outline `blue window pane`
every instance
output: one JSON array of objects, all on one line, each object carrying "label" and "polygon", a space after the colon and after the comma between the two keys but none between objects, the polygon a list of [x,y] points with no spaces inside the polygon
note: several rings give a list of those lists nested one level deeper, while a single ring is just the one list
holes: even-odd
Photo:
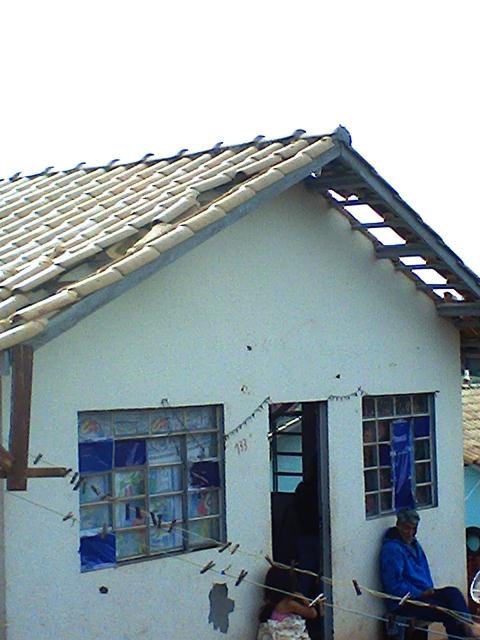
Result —
[{"label": "blue window pane", "polygon": [[301,433],[297,435],[279,435],[275,436],[276,440],[276,444],[277,452],[282,453],[290,453],[288,452],[297,453],[302,453],[302,438]]},{"label": "blue window pane", "polygon": [[80,539],[80,546],[81,570],[86,571],[115,566],[116,556],[115,534],[109,534],[106,536],[99,535],[91,536],[85,536]]},{"label": "blue window pane", "polygon": [[380,465],[383,466],[390,466],[391,464],[391,448],[389,444],[380,444],[379,447],[379,451]]},{"label": "blue window pane", "polygon": [[302,480],[302,476],[277,476],[278,488],[278,492],[294,493],[298,485]]},{"label": "blue window pane", "polygon": [[104,471],[109,471],[112,469],[113,459],[113,441],[103,440],[105,441],[89,442],[79,443],[79,464],[81,473],[90,473]]},{"label": "blue window pane", "polygon": [[140,439],[136,440],[115,441],[115,467],[123,467],[144,465],[146,461],[146,447],[145,440]]},{"label": "blue window pane", "polygon": [[413,418],[414,422],[414,437],[416,438],[421,437],[425,437],[430,435],[430,416],[423,416],[421,417],[417,417]]},{"label": "blue window pane", "polygon": [[302,456],[297,456],[277,455],[277,472],[289,472],[301,475],[303,470]]}]

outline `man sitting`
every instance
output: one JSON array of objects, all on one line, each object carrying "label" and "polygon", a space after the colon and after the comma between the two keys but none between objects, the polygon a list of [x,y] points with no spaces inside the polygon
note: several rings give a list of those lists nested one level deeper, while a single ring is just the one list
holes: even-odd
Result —
[{"label": "man sitting", "polygon": [[[387,600],[387,608],[392,613],[407,617],[413,617],[421,620],[442,623],[449,637],[480,637],[478,626],[471,623],[471,619],[465,599],[461,592],[455,587],[434,588],[427,557],[415,536],[420,518],[414,509],[403,509],[398,512],[396,526],[388,529],[383,540],[380,559],[381,575],[384,593],[402,598],[408,594],[408,599],[424,602],[434,606],[427,607],[406,602],[399,607],[399,600]],[[437,607],[442,607],[459,613],[464,618],[464,622]]]}]

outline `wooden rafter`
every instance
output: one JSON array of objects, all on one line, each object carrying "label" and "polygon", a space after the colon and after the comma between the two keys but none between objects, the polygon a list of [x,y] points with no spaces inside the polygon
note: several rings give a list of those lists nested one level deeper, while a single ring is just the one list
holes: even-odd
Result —
[{"label": "wooden rafter", "polygon": [[0,445],[0,478],[7,478],[7,490],[18,491],[27,490],[27,478],[42,478],[65,477],[68,470],[64,467],[28,467],[29,440],[30,430],[30,416],[32,385],[33,359],[33,348],[28,345],[18,345],[11,348],[12,381],[11,388],[10,441],[10,452]]},{"label": "wooden rafter", "polygon": [[12,378],[10,428],[10,454],[13,460],[11,469],[7,478],[7,489],[14,491],[26,490],[27,486],[28,453],[29,447],[30,421],[30,415],[32,384],[33,356],[33,348],[28,345],[18,345],[11,348]]},{"label": "wooden rafter", "polygon": [[[32,468],[27,468],[26,473],[27,478],[46,478],[65,477],[67,474],[67,469],[64,467],[47,467],[43,468],[39,467],[30,467]],[[2,470],[0,473],[0,478],[9,478],[8,472]]]}]

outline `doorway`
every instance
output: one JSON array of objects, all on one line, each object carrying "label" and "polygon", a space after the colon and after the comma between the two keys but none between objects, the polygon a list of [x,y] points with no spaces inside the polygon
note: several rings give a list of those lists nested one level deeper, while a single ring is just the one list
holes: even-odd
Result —
[{"label": "doorway", "polygon": [[[309,570],[324,576],[331,576],[330,531],[328,473],[327,402],[296,402],[270,404],[269,428],[271,479],[272,554],[275,561]],[[298,588],[306,596],[312,598],[322,591],[331,603],[331,586],[312,577],[299,574]],[[309,629],[312,640],[319,638],[329,640],[332,636],[332,607],[325,607],[325,617]]]}]

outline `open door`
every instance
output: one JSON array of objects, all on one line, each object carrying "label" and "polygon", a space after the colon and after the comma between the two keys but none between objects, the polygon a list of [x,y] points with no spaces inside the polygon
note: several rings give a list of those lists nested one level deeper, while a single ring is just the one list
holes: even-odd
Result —
[{"label": "open door", "polygon": [[[328,498],[328,453],[327,414],[325,402],[274,404],[270,405],[270,427],[269,431],[271,472],[272,551],[274,560],[306,569],[325,576],[331,576],[330,545],[330,524]],[[312,598],[322,591],[331,603],[331,590],[330,585],[299,573],[299,590],[305,595]],[[325,618],[308,628],[311,638],[329,640],[332,636],[332,607],[326,607]]]}]

